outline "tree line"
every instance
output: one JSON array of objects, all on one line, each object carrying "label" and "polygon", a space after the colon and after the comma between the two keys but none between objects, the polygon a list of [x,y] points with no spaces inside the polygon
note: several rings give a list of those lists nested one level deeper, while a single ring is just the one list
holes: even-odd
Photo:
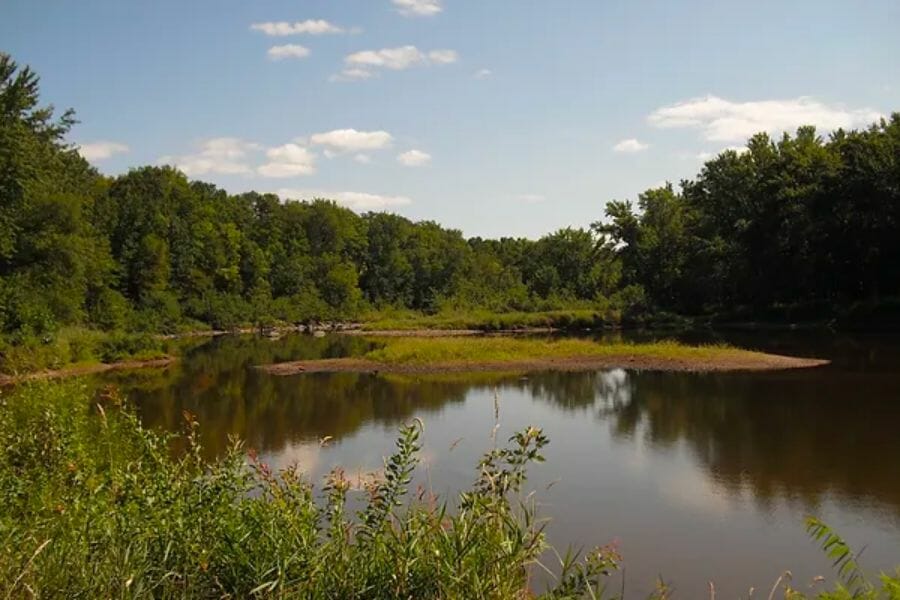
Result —
[{"label": "tree line", "polygon": [[747,306],[757,310],[783,303],[847,303],[898,294],[900,276],[900,113],[860,131],[837,131],[825,139],[808,126],[774,141],[762,133],[749,140],[746,152],[726,151],[706,164],[694,179],[644,192],[636,203],[616,201],[606,204],[606,217],[589,227],[564,229],[535,240],[465,238],[459,231],[378,211],[360,215],[329,200],[295,201],[258,193],[230,194],[209,183],[191,180],[172,167],[143,166],[116,177],[103,176],[64,138],[75,122],[71,111],[55,117],[53,108],[40,105],[37,75],[0,54],[0,333],[8,337],[44,335],[62,326],[76,324],[110,330],[168,332],[197,323],[225,329],[242,323],[350,319],[372,309],[531,311],[568,307],[614,307],[626,311],[697,313]]}]

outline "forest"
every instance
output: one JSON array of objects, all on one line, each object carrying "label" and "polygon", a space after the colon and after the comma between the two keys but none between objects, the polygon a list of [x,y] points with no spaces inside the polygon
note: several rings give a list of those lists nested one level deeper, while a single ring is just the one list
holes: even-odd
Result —
[{"label": "forest", "polygon": [[203,328],[229,329],[242,325],[360,319],[381,311],[416,311],[425,315],[451,311],[529,312],[579,308],[601,311],[613,320],[663,312],[683,315],[740,314],[761,316],[778,307],[802,307],[817,316],[859,304],[888,304],[900,289],[900,112],[863,130],[838,130],[825,137],[809,126],[775,139],[762,132],[748,140],[745,151],[726,150],[711,160],[691,179],[645,191],[635,200],[598,201],[597,222],[537,238],[466,239],[460,231],[383,212],[356,213],[324,198],[302,201],[257,193],[232,194],[166,166],[142,166],[117,176],[104,176],[79,155],[66,136],[76,121],[72,110],[59,114],[40,100],[37,74],[0,54],[0,336],[8,347],[49,339],[62,328],[76,326],[98,331],[164,333]]}]

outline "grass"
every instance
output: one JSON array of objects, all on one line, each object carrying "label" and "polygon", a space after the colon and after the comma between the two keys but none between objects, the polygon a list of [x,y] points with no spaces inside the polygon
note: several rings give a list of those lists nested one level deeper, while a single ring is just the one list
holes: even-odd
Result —
[{"label": "grass", "polygon": [[[534,500],[525,491],[528,465],[541,461],[547,438],[532,426],[512,436],[507,447],[488,452],[478,465],[476,482],[450,504],[434,497],[425,489],[411,496],[409,488],[418,460],[421,426],[415,422],[400,429],[395,452],[386,462],[383,476],[358,493],[338,468],[330,472],[320,488],[294,469],[276,473],[235,440],[228,455],[214,462],[203,461],[197,433],[198,424],[186,414],[186,453],[172,456],[169,436],[146,430],[112,389],[98,399],[80,384],[28,384],[0,398],[0,598],[164,598],[443,599],[616,599],[621,586],[615,573],[621,561],[614,548],[597,548],[580,558],[568,553],[554,569],[556,582],[544,593],[529,589],[530,576],[546,548],[543,522],[536,517]],[[821,600],[900,599],[900,578],[883,576],[878,584],[869,583],[846,544],[818,521],[809,521],[810,534],[836,562],[844,586],[814,596]],[[781,577],[768,597],[800,600],[808,596],[790,588],[788,579]],[[671,598],[671,591],[661,584],[653,598]]]},{"label": "grass", "polygon": [[[361,492],[359,499],[340,469],[333,470],[319,488],[294,469],[276,473],[235,441],[229,455],[212,463],[201,459],[196,423],[188,416],[185,434],[189,450],[178,458],[169,454],[170,438],[144,429],[113,391],[93,406],[88,389],[72,384],[33,384],[3,398],[0,408],[0,597],[168,598],[257,597],[298,598],[526,598],[530,571],[546,547],[543,528],[523,494],[527,465],[540,459],[546,439],[539,430],[531,427],[511,438],[509,447],[491,451],[480,463],[477,482],[455,500],[454,509],[423,491],[410,499],[409,486],[418,460],[420,425],[401,427],[395,454],[386,461],[384,475]],[[605,574],[614,570],[618,559],[613,551],[600,549],[562,567],[558,586],[543,598],[579,598],[601,593]]]},{"label": "grass", "polygon": [[171,353],[173,345],[172,341],[148,334],[116,332],[106,332],[79,327],[68,327],[41,337],[31,336],[13,341],[0,339],[0,374],[13,375],[74,366],[102,363],[111,363],[124,360],[143,360],[165,357]]},{"label": "grass", "polygon": [[632,356],[658,360],[687,360],[701,362],[712,362],[724,359],[745,358],[750,359],[764,355],[723,345],[690,346],[673,341],[662,341],[650,343],[631,343],[625,342],[603,343],[582,339],[540,339],[501,337],[420,337],[403,338],[385,338],[380,341],[380,347],[367,353],[364,358],[388,364],[424,365],[438,363],[477,362],[506,362],[560,358],[608,358]]}]

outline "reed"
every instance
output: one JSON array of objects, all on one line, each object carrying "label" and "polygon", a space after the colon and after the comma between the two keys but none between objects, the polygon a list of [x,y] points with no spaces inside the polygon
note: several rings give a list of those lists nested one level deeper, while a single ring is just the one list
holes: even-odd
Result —
[{"label": "reed", "polygon": [[[423,427],[418,420],[401,427],[394,454],[386,460],[383,475],[357,490],[338,468],[319,487],[295,469],[276,472],[235,440],[226,456],[212,462],[202,459],[196,420],[185,414],[186,451],[176,456],[171,453],[172,437],[144,429],[113,388],[96,395],[80,383],[28,383],[0,396],[0,598],[137,598],[472,599],[622,599],[625,582],[615,575],[621,559],[613,547],[598,548],[586,554],[566,553],[555,567],[538,562],[547,554],[544,527],[525,491],[529,465],[543,460],[542,450],[548,442],[541,430],[530,426],[481,458],[473,486],[451,502],[438,500],[425,490],[410,493]],[[810,533],[835,557],[846,586],[815,595],[822,600],[900,598],[900,578],[883,577],[877,585],[868,582],[845,543],[818,521],[809,521]],[[556,574],[548,590],[531,590],[531,573],[539,567]],[[780,577],[769,598],[806,598]],[[660,582],[654,598],[671,598],[671,590]]]}]

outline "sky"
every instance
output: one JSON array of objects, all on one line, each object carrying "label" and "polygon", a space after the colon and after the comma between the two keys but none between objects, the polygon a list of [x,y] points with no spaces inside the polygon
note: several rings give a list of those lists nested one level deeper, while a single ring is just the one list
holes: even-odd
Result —
[{"label": "sky", "polygon": [[69,139],[103,173],[115,175],[146,164],[173,164],[195,179],[212,182],[232,192],[255,190],[297,199],[328,197],[357,211],[386,210],[417,220],[433,220],[471,236],[539,236],[566,226],[584,227],[602,218],[606,201],[635,198],[646,188],[695,176],[706,159],[727,148],[740,148],[754,131],[780,132],[813,123],[822,131],[861,127],[900,108],[900,4],[896,0],[229,0],[0,0],[0,48],[41,75],[42,100],[60,108],[75,107],[79,121]]}]

